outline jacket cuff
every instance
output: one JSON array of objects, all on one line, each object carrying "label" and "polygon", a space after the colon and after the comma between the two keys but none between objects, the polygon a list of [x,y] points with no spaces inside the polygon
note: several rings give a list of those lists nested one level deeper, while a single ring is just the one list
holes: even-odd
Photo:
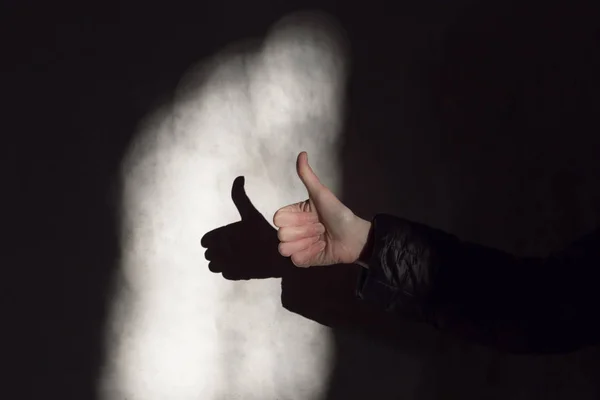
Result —
[{"label": "jacket cuff", "polygon": [[380,262],[381,255],[385,250],[387,244],[385,239],[390,227],[385,224],[385,215],[376,215],[372,220],[370,231],[365,249],[361,255],[359,260],[368,266],[368,268],[361,268],[356,289],[356,296],[360,299],[377,307],[388,311],[393,309],[399,294],[400,289],[391,282],[391,278],[385,271]]}]

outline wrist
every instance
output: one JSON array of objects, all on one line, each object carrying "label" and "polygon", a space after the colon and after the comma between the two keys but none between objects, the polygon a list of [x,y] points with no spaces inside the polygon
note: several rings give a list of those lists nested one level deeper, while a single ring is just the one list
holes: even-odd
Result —
[{"label": "wrist", "polygon": [[358,222],[359,243],[358,250],[356,258],[354,263],[359,265],[364,268],[368,268],[368,261],[370,257],[372,250],[372,233],[372,223],[357,216],[359,223]]}]

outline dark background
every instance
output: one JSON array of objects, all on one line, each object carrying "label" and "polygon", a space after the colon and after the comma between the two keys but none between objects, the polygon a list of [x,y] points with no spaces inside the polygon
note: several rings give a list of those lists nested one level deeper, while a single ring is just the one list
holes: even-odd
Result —
[{"label": "dark background", "polygon": [[[100,343],[109,283],[118,256],[115,207],[118,196],[114,175],[139,119],[170,98],[185,69],[234,41],[263,35],[271,24],[290,11],[316,8],[334,15],[346,30],[351,45],[352,63],[344,157],[344,201],[365,218],[377,212],[391,212],[445,229],[466,239],[526,255],[544,255],[596,226],[600,218],[600,177],[598,12],[591,2],[548,2],[464,1],[362,2],[342,4],[293,1],[240,2],[61,2],[3,1],[1,14],[2,44],[2,200],[4,204],[3,289],[11,322],[2,326],[6,339],[7,398],[92,399],[101,358]],[[463,343],[421,327],[406,325],[403,340],[374,347],[367,335],[343,325],[335,330],[337,357],[327,399],[391,398],[416,399],[545,398],[599,398],[600,352],[597,347],[566,355],[537,357],[508,355]]]}]

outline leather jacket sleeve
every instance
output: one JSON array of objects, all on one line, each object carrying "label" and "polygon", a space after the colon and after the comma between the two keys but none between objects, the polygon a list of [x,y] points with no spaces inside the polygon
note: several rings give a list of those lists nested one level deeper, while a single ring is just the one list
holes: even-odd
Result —
[{"label": "leather jacket sleeve", "polygon": [[562,251],[545,258],[519,258],[505,252],[460,240],[454,236],[430,227],[386,214],[374,216],[367,246],[359,259],[369,267],[361,271],[357,288],[357,297],[388,311],[426,323],[464,338],[512,352],[556,352],[569,351],[594,343],[600,339],[597,312],[600,301],[599,279],[600,257],[600,231],[595,231],[577,241]]}]

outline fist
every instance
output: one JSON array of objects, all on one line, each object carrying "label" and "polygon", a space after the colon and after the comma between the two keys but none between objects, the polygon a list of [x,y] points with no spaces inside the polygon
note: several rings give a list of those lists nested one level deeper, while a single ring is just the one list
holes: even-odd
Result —
[{"label": "fist", "polygon": [[356,262],[366,243],[371,223],[358,217],[335,196],[327,187],[322,184],[308,163],[308,157],[306,152],[302,152],[298,155],[296,167],[298,175],[308,192],[308,199],[301,202],[285,206],[278,210],[274,215],[273,222],[278,229],[279,253],[286,257],[290,257],[293,264],[299,267],[305,267],[338,264],[350,264]]}]

